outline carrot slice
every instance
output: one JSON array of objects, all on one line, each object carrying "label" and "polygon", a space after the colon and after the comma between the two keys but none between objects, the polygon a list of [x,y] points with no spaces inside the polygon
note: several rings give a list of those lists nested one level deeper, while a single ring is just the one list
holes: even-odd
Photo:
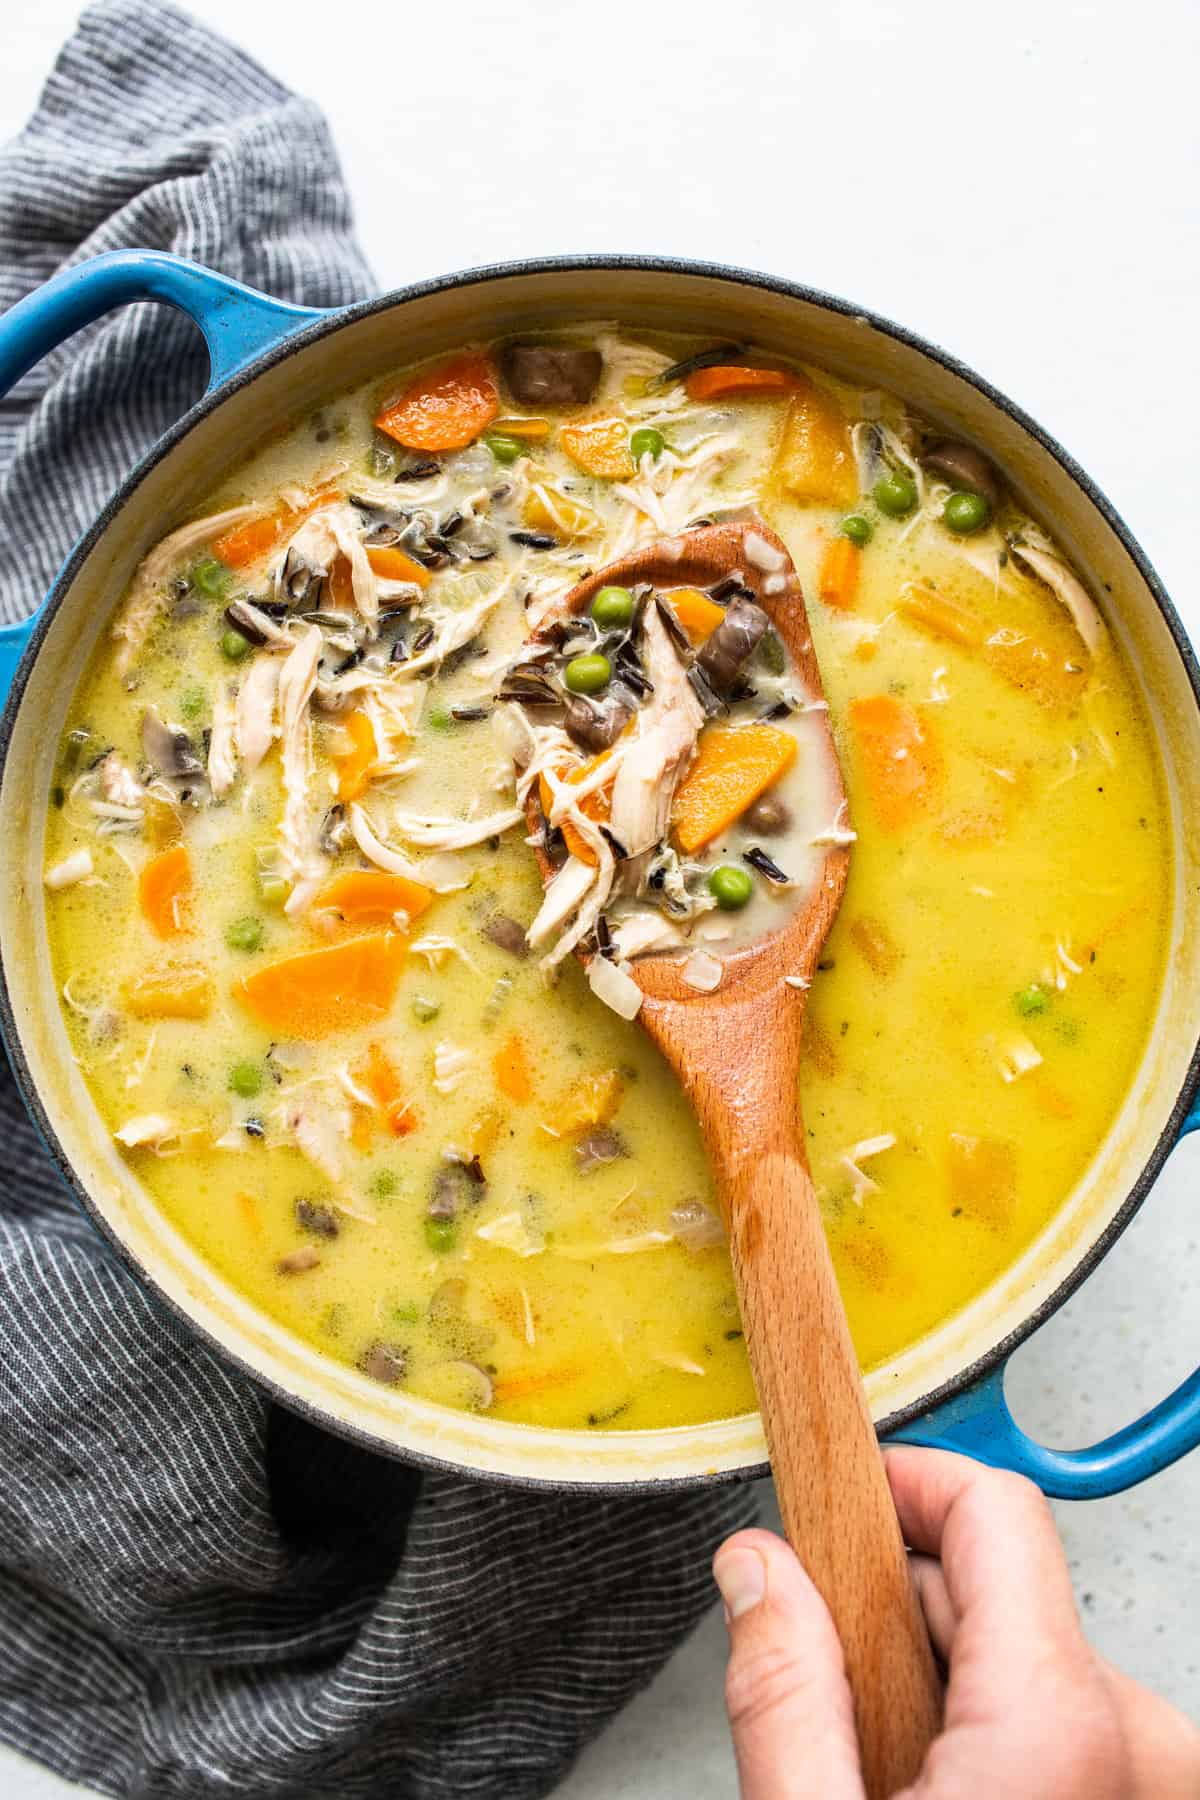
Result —
[{"label": "carrot slice", "polygon": [[898,601],[899,610],[932,635],[971,649],[978,649],[984,641],[984,628],[981,620],[974,614],[954,601],[923,584],[905,584]]},{"label": "carrot slice", "polygon": [[372,721],[365,711],[358,709],[349,714],[345,721],[345,728],[351,740],[352,748],[342,756],[334,759],[337,776],[337,790],[339,799],[344,802],[358,800],[368,785],[369,771],[380,754]]},{"label": "carrot slice", "polygon": [[901,960],[902,953],[884,922],[864,913],[855,919],[849,929],[850,939],[874,973],[882,978],[887,978],[894,974]]},{"label": "carrot slice", "polygon": [[917,708],[888,694],[854,700],[849,710],[866,786],[881,825],[890,832],[907,826],[930,804],[941,782],[943,760],[929,724]]},{"label": "carrot slice", "polygon": [[288,531],[296,529],[310,514],[322,506],[341,498],[340,490],[327,488],[314,495],[300,507],[284,505],[232,528],[213,541],[211,548],[213,556],[231,568],[243,568],[267,555]]},{"label": "carrot slice", "polygon": [[629,447],[629,427],[626,421],[618,417],[587,420],[565,425],[559,431],[559,443],[566,454],[586,473],[602,478],[623,479],[631,477],[635,472],[632,456]]},{"label": "carrot slice", "polygon": [[687,855],[709,843],[730,825],[794,763],[798,743],[793,735],[768,725],[756,724],[744,727],[711,727],[700,735],[694,760],[675,795],[672,819],[675,839]]},{"label": "carrot slice", "polygon": [[413,922],[426,911],[435,897],[434,890],[403,876],[378,870],[352,870],[335,877],[321,889],[313,903],[315,910],[327,908],[338,912],[346,923],[358,926],[393,926],[397,913],[403,913]]},{"label": "carrot slice", "polygon": [[195,967],[179,967],[142,973],[126,986],[124,993],[126,1005],[133,1015],[140,1018],[177,1018],[195,1020],[207,1017],[211,1010],[213,995],[211,982],[205,970]]},{"label": "carrot slice", "polygon": [[724,609],[699,590],[690,588],[668,590],[664,597],[668,600],[681,624],[694,644],[707,639],[724,618]]},{"label": "carrot slice", "polygon": [[794,500],[836,506],[850,506],[858,498],[858,477],[848,423],[834,395],[810,382],[798,380],[793,383],[796,391],[789,405],[772,473],[775,483]]},{"label": "carrot slice", "polygon": [[423,589],[428,586],[432,578],[431,571],[396,547],[392,546],[368,546],[366,552],[368,561],[374,573],[381,579],[414,584]]},{"label": "carrot slice", "polygon": [[373,1043],[369,1046],[365,1069],[362,1073],[363,1084],[384,1112],[390,1131],[396,1136],[405,1136],[417,1128],[419,1121],[416,1111],[404,1097],[400,1078],[394,1066],[379,1044]]},{"label": "carrot slice", "polygon": [[449,359],[422,373],[377,415],[374,426],[408,448],[441,451],[463,448],[473,442],[497,416],[499,408],[498,389],[490,361],[480,353],[469,352]]},{"label": "carrot slice", "polygon": [[507,1099],[519,1104],[526,1104],[533,1096],[533,1086],[526,1051],[522,1040],[513,1033],[493,1056],[493,1071],[497,1086]]},{"label": "carrot slice", "polygon": [[190,856],[186,846],[180,843],[160,852],[143,867],[139,877],[138,892],[141,911],[156,934],[165,939],[178,935],[186,930],[185,913],[186,904],[192,890],[192,872]]},{"label": "carrot slice", "polygon": [[685,387],[689,398],[696,401],[708,401],[718,398],[739,396],[773,398],[793,391],[798,383],[796,377],[787,371],[733,365],[717,365],[695,371],[686,378]]},{"label": "carrot slice", "polygon": [[585,1371],[580,1364],[572,1363],[545,1369],[538,1369],[499,1378],[494,1381],[494,1400],[501,1403],[532,1396],[559,1387],[565,1386],[579,1379]]},{"label": "carrot slice", "polygon": [[329,948],[298,954],[261,968],[235,982],[232,993],[265,1025],[280,1036],[313,1039],[380,1021],[392,1007],[407,947],[407,938],[395,931],[355,937]]},{"label": "carrot slice", "polygon": [[857,591],[861,564],[861,551],[850,539],[840,536],[832,539],[825,550],[820,567],[818,586],[819,595],[824,604],[843,610],[852,610]]},{"label": "carrot slice", "polygon": [[1012,1142],[951,1132],[948,1155],[951,1202],[964,1213],[989,1226],[1004,1229],[1011,1224],[1016,1202],[1017,1176],[1016,1152]]},{"label": "carrot slice", "polygon": [[624,1091],[624,1080],[618,1070],[611,1068],[583,1078],[572,1086],[555,1110],[553,1120],[548,1122],[556,1134],[562,1136],[573,1135],[591,1128],[609,1124],[620,1107]]},{"label": "carrot slice", "polygon": [[[611,786],[593,790],[580,802],[580,809],[586,817],[598,823],[606,823],[611,814]],[[569,818],[561,826],[565,843],[570,853],[589,866],[596,866],[598,859],[596,853]],[[572,785],[578,784],[608,758],[608,751],[601,754],[574,768],[564,777]],[[548,815],[553,801],[553,794],[544,776],[539,776],[539,791],[543,809]]]}]

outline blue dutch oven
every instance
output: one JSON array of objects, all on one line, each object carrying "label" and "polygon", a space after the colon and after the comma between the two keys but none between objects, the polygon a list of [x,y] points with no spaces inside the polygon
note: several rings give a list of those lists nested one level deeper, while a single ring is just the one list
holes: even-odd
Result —
[{"label": "blue dutch oven", "polygon": [[1200,1441],[1200,1372],[1134,1424],[1092,1448],[1063,1453],[1044,1448],[1017,1429],[1003,1398],[1006,1359],[1088,1276],[1138,1210],[1179,1136],[1200,1126],[1196,1022],[1200,1015],[1200,834],[1184,831],[1185,806],[1200,792],[1200,670],[1182,627],[1146,558],[1095,485],[1027,416],[964,366],[900,328],[818,293],[757,274],[697,264],[620,258],[565,258],[471,271],[331,313],[288,306],[166,254],[131,252],[104,256],[61,275],[0,318],[0,394],[62,340],[116,306],[149,299],[183,310],[204,334],[212,366],[206,396],[150,451],[73,551],[33,619],[0,632],[0,692],[8,691],[0,731],[0,937],[3,1027],[16,1076],[48,1149],[85,1209],[132,1269],[204,1340],[291,1406],[382,1451],[492,1479],[641,1491],[765,1473],[765,1449],[757,1416],[653,1432],[554,1432],[453,1413],[379,1386],[302,1345],[229,1288],[159,1214],[112,1143],[71,1058],[52,984],[41,897],[43,828],[57,742],[72,691],[137,561],[156,540],[191,513],[226,470],[230,444],[242,455],[279,427],[347,388],[465,339],[597,317],[746,341],[897,391],[946,430],[987,444],[1031,512],[1047,521],[1091,584],[1140,679],[1168,781],[1176,847],[1176,916],[1168,971],[1141,1066],[1122,1111],[1075,1190],[1035,1244],[962,1313],[868,1377],[868,1396],[881,1434],[951,1448],[1031,1476],[1048,1494],[1082,1498],[1114,1493],[1160,1470]]}]

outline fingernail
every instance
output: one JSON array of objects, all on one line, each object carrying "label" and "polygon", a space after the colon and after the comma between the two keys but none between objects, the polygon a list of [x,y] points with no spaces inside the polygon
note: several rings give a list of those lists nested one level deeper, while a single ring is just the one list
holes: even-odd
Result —
[{"label": "fingernail", "polygon": [[757,1551],[749,1549],[732,1549],[721,1555],[714,1564],[714,1575],[726,1609],[728,1618],[735,1619],[761,1602],[766,1591],[766,1569],[764,1559]]}]

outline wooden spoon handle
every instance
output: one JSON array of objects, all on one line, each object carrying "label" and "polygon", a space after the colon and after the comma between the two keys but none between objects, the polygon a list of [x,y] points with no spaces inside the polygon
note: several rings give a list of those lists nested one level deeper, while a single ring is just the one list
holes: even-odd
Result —
[{"label": "wooden spoon handle", "polygon": [[908,1569],[906,1555],[836,1281],[813,1183],[799,1145],[748,1155],[743,1144],[709,1140],[729,1229],[732,1260],[751,1361],[786,1535],[830,1608],[840,1636],[854,1699],[867,1793],[882,1800],[914,1780],[941,1723],[942,1691]]}]

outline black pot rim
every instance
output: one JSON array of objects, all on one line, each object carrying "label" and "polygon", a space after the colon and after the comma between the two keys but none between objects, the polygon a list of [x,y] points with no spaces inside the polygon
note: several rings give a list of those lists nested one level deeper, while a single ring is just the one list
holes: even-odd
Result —
[{"label": "black pot rim", "polygon": [[[1200,711],[1200,661],[1153,565],[1107,496],[1056,439],[998,389],[955,356],[881,315],[812,287],[756,271],[704,261],[617,254],[556,255],[477,267],[411,284],[330,313],[283,339],[202,397],[150,450],[121,484],[68,557],[47,594],[0,717],[0,780],[28,677],[52,621],[86,558],[149,474],[200,422],[267,370],[361,320],[426,297],[505,279],[594,272],[638,272],[703,279],[777,294],[865,324],[954,374],[1026,432],[1087,497],[1129,555],[1169,630]],[[552,1479],[481,1470],[388,1441],[301,1398],[222,1343],[166,1293],[102,1215],[68,1159],[35,1083],[18,1033],[0,945],[0,1028],[18,1087],[52,1160],[87,1216],[124,1265],[197,1340],[291,1411],[361,1446],[429,1470],[518,1489],[572,1491],[618,1496],[654,1495],[769,1476],[768,1463],[690,1476],[595,1482]],[[1039,1305],[998,1343],[932,1392],[884,1417],[876,1427],[882,1437],[971,1388],[999,1366],[1075,1293],[1121,1236],[1143,1204],[1171,1152],[1200,1087],[1200,1039],[1172,1110],[1131,1191],[1101,1234]]]}]

